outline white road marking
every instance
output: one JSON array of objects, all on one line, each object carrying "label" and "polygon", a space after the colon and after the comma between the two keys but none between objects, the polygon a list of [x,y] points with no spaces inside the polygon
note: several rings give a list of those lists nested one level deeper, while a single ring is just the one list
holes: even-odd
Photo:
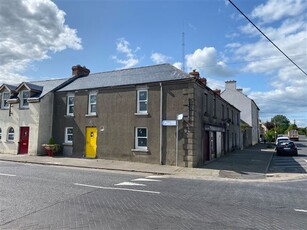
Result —
[{"label": "white road marking", "polygon": [[145,186],[147,185],[141,184],[130,182],[123,182],[121,183],[115,184],[115,186]]},{"label": "white road marking", "polygon": [[307,164],[307,160],[305,159],[304,160]]},{"label": "white road marking", "polygon": [[142,190],[130,189],[122,188],[108,187],[96,186],[92,185],[88,185],[84,184],[74,183],[74,185],[86,187],[95,188],[103,189],[108,190],[118,190],[125,191],[140,192],[145,193],[160,194],[160,192],[154,191]]},{"label": "white road marking", "polygon": [[153,176],[148,176],[145,178],[157,178],[157,179],[161,178],[165,178],[165,176],[155,175]]},{"label": "white road marking", "polygon": [[307,210],[299,209],[293,209],[298,212],[302,212],[307,213]]},{"label": "white road marking", "polygon": [[13,177],[17,175],[9,174],[0,173],[0,176],[6,176]]},{"label": "white road marking", "polygon": [[161,180],[154,179],[144,178],[138,178],[131,181],[136,181],[151,182],[160,182]]}]

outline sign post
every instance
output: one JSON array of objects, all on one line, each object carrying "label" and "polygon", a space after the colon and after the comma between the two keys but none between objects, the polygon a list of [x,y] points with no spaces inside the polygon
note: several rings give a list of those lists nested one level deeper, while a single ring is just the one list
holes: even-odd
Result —
[{"label": "sign post", "polygon": [[178,121],[183,119],[183,114],[177,114],[176,121],[176,168],[178,165],[178,140],[179,142],[178,137]]}]

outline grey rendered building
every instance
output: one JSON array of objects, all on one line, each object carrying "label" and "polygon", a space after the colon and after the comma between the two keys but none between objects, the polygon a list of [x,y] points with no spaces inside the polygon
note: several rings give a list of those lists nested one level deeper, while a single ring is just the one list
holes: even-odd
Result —
[{"label": "grey rendered building", "polygon": [[[99,158],[160,164],[175,165],[187,167],[194,167],[201,166],[206,162],[218,157],[239,146],[240,122],[240,111],[228,103],[215,92],[206,86],[206,79],[200,78],[197,72],[187,74],[169,64],[150,66],[91,74],[89,74],[89,70],[78,65],[73,67],[74,80],[69,84],[55,92],[54,99],[53,136],[57,143],[63,144],[63,155],[76,157]],[[178,135],[176,135],[176,119],[178,123]]]}]

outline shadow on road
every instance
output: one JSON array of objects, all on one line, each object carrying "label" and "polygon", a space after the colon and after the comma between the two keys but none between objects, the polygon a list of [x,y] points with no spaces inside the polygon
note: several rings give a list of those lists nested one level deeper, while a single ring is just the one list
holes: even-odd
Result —
[{"label": "shadow on road", "polygon": [[297,156],[291,157],[293,156],[278,156],[275,154],[274,153],[268,172],[271,173],[307,173],[306,169],[301,165],[307,163],[306,160],[307,154],[300,154]]},{"label": "shadow on road", "polygon": [[248,177],[254,176],[255,177],[263,177],[266,173],[271,160],[274,153],[273,149],[267,147],[267,145],[262,143],[242,150],[237,150],[233,152],[227,154],[216,160],[205,165],[204,168],[219,170],[221,171],[220,174],[224,177],[228,177],[229,174],[232,177],[237,174],[241,177],[248,175]]}]

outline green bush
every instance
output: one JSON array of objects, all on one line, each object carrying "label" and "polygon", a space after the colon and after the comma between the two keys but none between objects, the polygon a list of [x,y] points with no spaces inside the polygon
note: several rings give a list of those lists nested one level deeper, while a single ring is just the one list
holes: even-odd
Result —
[{"label": "green bush", "polygon": [[50,145],[54,145],[55,143],[55,141],[53,137],[52,136],[49,140],[48,144]]}]

